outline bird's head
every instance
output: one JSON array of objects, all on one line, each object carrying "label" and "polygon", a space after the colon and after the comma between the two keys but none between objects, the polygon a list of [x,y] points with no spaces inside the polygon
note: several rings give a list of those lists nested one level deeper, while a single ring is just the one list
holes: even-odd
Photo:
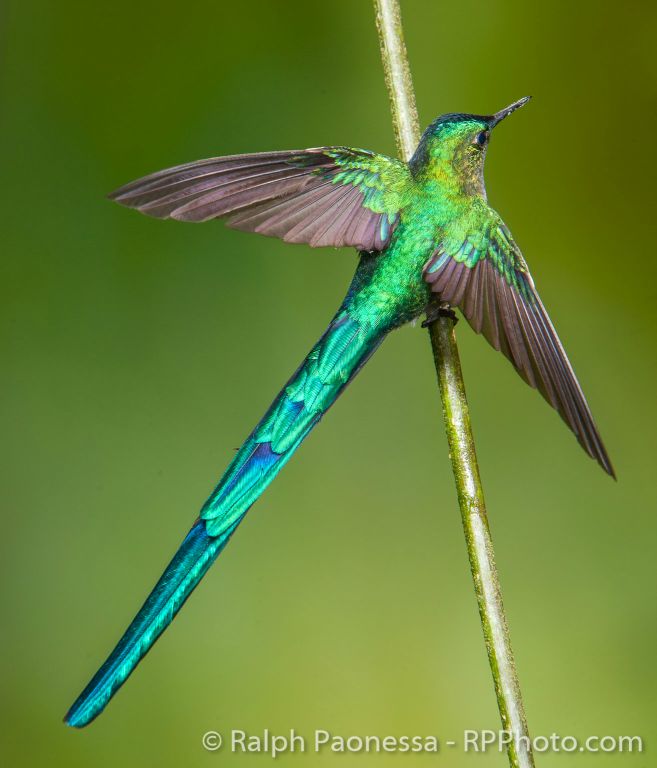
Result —
[{"label": "bird's head", "polygon": [[487,147],[492,129],[514,111],[527,103],[530,97],[524,97],[497,113],[487,116],[457,113],[446,114],[439,117],[426,129],[409,164],[415,176],[437,179],[463,193],[485,197],[485,189],[483,171]]}]

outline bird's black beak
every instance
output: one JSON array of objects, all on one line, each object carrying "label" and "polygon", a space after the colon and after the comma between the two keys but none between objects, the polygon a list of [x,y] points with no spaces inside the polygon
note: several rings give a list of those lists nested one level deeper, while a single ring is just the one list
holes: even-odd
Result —
[{"label": "bird's black beak", "polygon": [[508,106],[490,117],[489,122],[490,128],[494,127],[513,112],[523,106],[529,101],[531,97],[526,96]]}]

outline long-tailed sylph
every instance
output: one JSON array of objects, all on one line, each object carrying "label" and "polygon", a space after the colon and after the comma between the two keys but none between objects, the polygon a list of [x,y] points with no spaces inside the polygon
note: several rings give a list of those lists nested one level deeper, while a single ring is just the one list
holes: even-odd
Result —
[{"label": "long-tailed sylph", "polygon": [[240,521],[390,331],[420,316],[434,298],[459,308],[473,329],[508,358],[525,381],[538,390],[567,423],[586,452],[613,476],[613,469],[580,386],[538,294],[522,254],[500,216],[488,205],[483,176],[484,162],[492,128],[527,101],[526,97],[492,116],[445,114],[428,126],[409,164],[361,149],[339,146],[212,158],[168,169],[128,184],[111,195],[115,201],[154,217],[198,222],[223,217],[231,227],[315,246],[353,246],[359,251],[358,266],[348,291],[331,323],[236,454],[169,565],[112,653],[67,713],[66,722],[81,728],[98,715],[170,622],[227,543]]}]

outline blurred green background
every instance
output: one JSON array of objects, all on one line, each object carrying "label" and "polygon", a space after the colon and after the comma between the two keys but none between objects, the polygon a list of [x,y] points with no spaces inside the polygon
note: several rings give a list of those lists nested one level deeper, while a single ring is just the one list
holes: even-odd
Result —
[{"label": "blurred green background", "polygon": [[[104,194],[128,180],[170,165],[217,154],[344,143],[395,152],[370,2],[50,2],[4,4],[0,77],[3,217],[0,291],[2,380],[2,700],[0,749],[11,766],[263,765],[267,757],[204,753],[199,739],[208,728],[362,734],[431,734],[459,740],[464,729],[499,727],[455,497],[427,333],[411,326],[394,334],[251,514],[173,627],[98,721],[80,734],[62,726],[61,717],[143,600],[239,443],[321,332],[341,298],[355,265],[354,252],[309,249],[228,230],[218,222],[200,226],[151,220],[109,203]],[[487,167],[488,196],[515,233],[583,384],[619,475],[616,484],[586,457],[555,413],[463,322],[458,331],[494,538],[531,731],[543,735],[639,734],[645,739],[645,756],[544,755],[538,765],[647,765],[655,758],[657,624],[655,419],[656,222],[654,189],[657,86],[654,46],[657,6],[647,2],[406,2],[405,27],[423,125],[444,111],[491,112],[530,92],[533,103],[496,132]],[[428,764],[435,756],[279,756],[278,764]],[[500,754],[465,755],[457,748],[438,757],[447,765],[506,765]]]}]

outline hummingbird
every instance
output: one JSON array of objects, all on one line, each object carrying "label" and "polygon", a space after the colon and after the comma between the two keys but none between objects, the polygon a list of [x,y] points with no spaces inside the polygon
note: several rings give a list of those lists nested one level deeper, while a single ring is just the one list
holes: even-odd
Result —
[{"label": "hummingbird", "polygon": [[230,227],[312,246],[355,247],[360,256],[349,290],[328,327],[237,452],[168,566],[118,644],[67,713],[65,723],[83,728],[100,713],[168,625],[226,545],[241,520],[390,332],[417,318],[430,307],[457,307],[473,329],[507,357],[526,383],[537,389],[568,425],[585,451],[612,477],[614,471],[577,378],[538,294],[520,249],[498,213],[488,205],[484,177],[484,165],[492,129],[529,100],[528,96],[492,115],[453,113],[440,116],[427,127],[409,163],[359,148],[337,146],[216,157],[166,169],[127,184],[109,196],[118,203],[156,218],[195,222],[224,218]]}]

